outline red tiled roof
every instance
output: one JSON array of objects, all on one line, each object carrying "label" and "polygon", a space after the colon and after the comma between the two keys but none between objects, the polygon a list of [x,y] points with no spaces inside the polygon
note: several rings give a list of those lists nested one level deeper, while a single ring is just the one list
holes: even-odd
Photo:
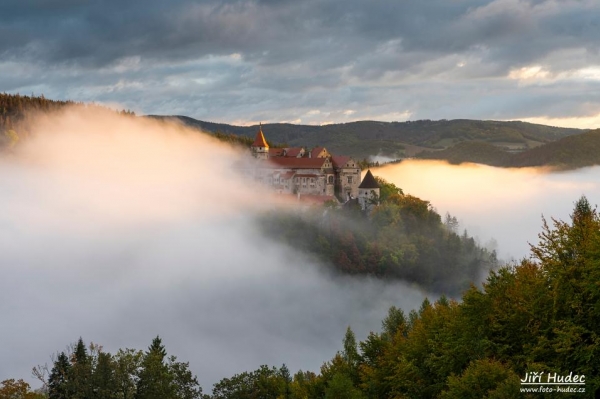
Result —
[{"label": "red tiled roof", "polygon": [[286,157],[297,157],[299,154],[303,149],[302,147],[289,147],[291,148],[286,148]]},{"label": "red tiled roof", "polygon": [[341,167],[345,165],[351,158],[348,156],[332,156],[332,162],[335,167]]},{"label": "red tiled roof", "polygon": [[301,158],[279,157],[273,158],[268,161],[273,165],[270,167],[280,167],[294,169],[318,169],[322,168],[327,160],[326,158]]},{"label": "red tiled roof", "polygon": [[326,148],[322,147],[314,147],[311,152],[311,157],[314,158],[315,158]]},{"label": "red tiled roof", "polygon": [[283,154],[284,149],[282,148],[269,148],[269,156],[282,156]]},{"label": "red tiled roof", "polygon": [[252,145],[252,147],[264,147],[268,148],[268,145],[262,131],[262,128],[260,128],[256,135],[255,140]]}]

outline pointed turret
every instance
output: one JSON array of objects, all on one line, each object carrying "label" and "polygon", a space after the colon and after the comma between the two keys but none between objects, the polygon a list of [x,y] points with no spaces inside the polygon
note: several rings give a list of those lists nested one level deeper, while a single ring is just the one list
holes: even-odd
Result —
[{"label": "pointed turret", "polygon": [[380,189],[380,187],[378,183],[372,174],[370,170],[368,170],[363,180],[359,186],[359,189]]},{"label": "pointed turret", "polygon": [[254,142],[251,146],[252,152],[255,158],[260,159],[269,159],[269,147],[267,142],[262,131],[262,123],[259,124],[259,130],[256,135]]},{"label": "pointed turret", "polygon": [[370,210],[371,208],[379,203],[380,190],[380,186],[377,181],[374,177],[370,170],[368,170],[359,187],[359,201],[362,210]]}]

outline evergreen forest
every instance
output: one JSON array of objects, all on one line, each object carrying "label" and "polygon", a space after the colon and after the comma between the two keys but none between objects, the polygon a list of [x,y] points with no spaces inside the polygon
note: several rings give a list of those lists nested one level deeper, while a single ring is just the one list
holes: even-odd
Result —
[{"label": "evergreen forest", "polygon": [[306,211],[294,211],[286,213],[279,210],[263,215],[259,222],[267,236],[290,245],[303,253],[315,255],[327,267],[341,273],[353,275],[369,275],[384,279],[400,279],[417,284],[428,291],[456,297],[474,281],[478,281],[498,264],[495,251],[490,251],[478,245],[473,237],[469,236],[465,229],[461,233],[457,219],[447,213],[443,220],[429,202],[403,192],[399,187],[381,178],[377,178],[381,190],[380,197],[372,200],[379,203],[369,214],[363,213],[357,203],[349,202],[342,207],[331,206],[325,209],[318,206]]},{"label": "evergreen forest", "polygon": [[92,344],[87,348],[81,339],[67,352],[57,353],[51,366],[34,368],[34,374],[44,382],[43,388],[33,392],[23,380],[7,379],[0,384],[0,398],[123,398],[220,398],[240,399],[263,398],[358,398],[432,398],[455,399],[556,397],[557,393],[538,392],[520,382],[529,373],[577,374],[584,384],[575,386],[576,392],[561,392],[560,397],[595,398],[600,393],[600,216],[583,196],[575,204],[570,220],[543,220],[538,244],[531,246],[531,258],[491,271],[482,287],[470,286],[458,301],[442,296],[434,302],[425,299],[420,308],[407,313],[395,307],[390,308],[387,317],[362,341],[357,340],[350,326],[342,340],[339,352],[331,359],[325,361],[318,372],[300,370],[292,374],[285,365],[278,367],[261,366],[256,369],[224,378],[213,386],[211,394],[203,393],[188,364],[168,355],[159,337],[155,338],[146,351],[123,349],[113,355]]},{"label": "evergreen forest", "polygon": [[[86,344],[82,338],[55,353],[39,353],[40,363],[50,356],[50,364],[33,367],[36,387],[25,381],[30,376],[18,376],[0,381],[0,399],[256,399],[332,399],[337,398],[364,399],[437,398],[448,399],[556,397],[556,393],[534,391],[520,382],[526,375],[536,373],[583,376],[584,384],[574,387],[585,391],[560,393],[560,397],[600,398],[600,215],[584,196],[576,201],[569,221],[543,219],[538,243],[531,246],[531,256],[517,263],[500,267],[495,253],[479,246],[451,215],[440,216],[429,202],[407,194],[392,183],[379,179],[381,190],[377,206],[368,215],[353,206],[316,208],[300,212],[268,212],[259,216],[259,228],[273,239],[292,244],[301,252],[315,256],[324,267],[343,274],[410,281],[439,296],[435,301],[425,300],[419,308],[408,311],[392,306],[379,326],[371,326],[372,332],[360,342],[349,325],[341,340],[339,352],[331,359],[324,359],[320,370],[289,370],[286,365],[256,365],[256,369],[225,377],[211,387],[200,387],[192,365],[169,354],[160,337],[156,337],[145,350],[126,348],[111,354],[96,343]],[[48,112],[75,103],[53,101],[40,97],[1,94],[0,99],[0,148],[11,148],[27,135],[26,125],[31,111]],[[231,133],[216,133],[218,139],[241,145],[248,144]],[[597,137],[597,131],[585,135],[568,137],[568,142]]]}]

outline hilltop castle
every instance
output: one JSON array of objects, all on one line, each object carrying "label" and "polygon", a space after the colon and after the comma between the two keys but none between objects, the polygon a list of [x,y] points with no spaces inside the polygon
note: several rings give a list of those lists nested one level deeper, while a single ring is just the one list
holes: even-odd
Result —
[{"label": "hilltop castle", "polygon": [[283,194],[292,194],[309,199],[313,202],[324,202],[331,200],[338,202],[338,198],[342,201],[357,200],[362,209],[370,208],[371,199],[379,196],[379,186],[369,170],[361,184],[360,177],[360,167],[354,159],[348,156],[337,156],[330,153],[323,147],[316,147],[309,151],[302,147],[270,148],[262,131],[262,124],[251,147],[252,154],[255,159],[255,163],[252,168],[246,170],[246,174],[251,174],[254,180],[270,187],[277,192]]}]

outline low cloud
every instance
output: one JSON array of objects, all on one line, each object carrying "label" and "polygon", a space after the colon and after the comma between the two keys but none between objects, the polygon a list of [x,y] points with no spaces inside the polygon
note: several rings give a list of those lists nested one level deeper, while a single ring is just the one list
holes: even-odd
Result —
[{"label": "low cloud", "polygon": [[474,164],[452,165],[438,161],[422,161],[412,160],[375,169],[374,173],[396,184],[406,192],[427,200],[443,215],[447,212],[457,217],[461,224],[461,229],[465,228],[484,244],[495,238],[498,246],[497,250],[501,258],[518,260],[529,256],[529,243],[537,244],[542,225],[542,215],[548,219],[553,218],[568,220],[574,204],[582,195],[586,195],[591,204],[600,204],[600,167],[594,167],[565,172],[556,172],[543,168],[506,169]]},{"label": "low cloud", "polygon": [[406,283],[336,277],[308,255],[261,236],[254,219],[262,210],[276,206],[258,187],[247,187],[234,170],[242,155],[205,135],[174,125],[79,107],[54,116],[41,117],[29,128],[30,136],[15,153],[2,155],[0,171],[0,262],[4,276],[0,281],[0,312],[3,317],[0,354],[0,379],[29,377],[32,366],[50,361],[50,355],[79,338],[97,343],[112,352],[125,347],[146,349],[153,337],[160,333],[169,352],[188,362],[206,391],[221,378],[265,364],[318,371],[319,366],[340,348],[345,329],[350,324],[360,338],[365,338],[370,330],[377,330],[390,305],[402,306],[406,311],[419,306],[426,294]]}]

